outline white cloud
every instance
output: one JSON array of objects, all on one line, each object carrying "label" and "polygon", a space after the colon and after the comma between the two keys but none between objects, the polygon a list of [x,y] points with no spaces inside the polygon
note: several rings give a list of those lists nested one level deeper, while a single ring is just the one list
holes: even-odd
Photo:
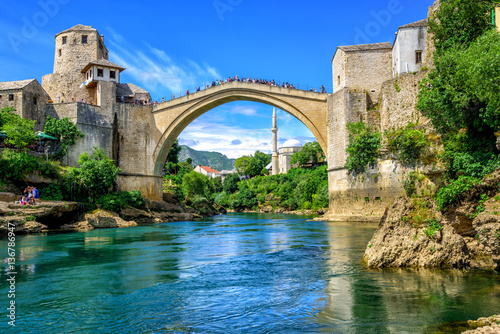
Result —
[{"label": "white cloud", "polygon": [[123,75],[132,77],[135,83],[147,90],[152,94],[153,99],[158,99],[162,97],[169,97],[173,94],[185,93],[188,89],[192,91],[197,87],[201,86],[221,77],[216,69],[204,63],[201,65],[191,60],[177,61],[173,59],[164,51],[153,47],[146,42],[142,51],[138,46],[131,43],[108,27],[107,29],[110,35],[110,40],[106,42],[111,46],[110,51],[110,60],[119,64],[127,68]]}]

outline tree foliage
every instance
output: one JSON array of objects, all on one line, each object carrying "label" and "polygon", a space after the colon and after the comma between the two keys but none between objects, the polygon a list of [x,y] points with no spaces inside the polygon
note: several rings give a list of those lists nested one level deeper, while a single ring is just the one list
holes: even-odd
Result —
[{"label": "tree foliage", "polygon": [[49,135],[58,138],[60,142],[61,146],[60,156],[66,155],[68,147],[75,144],[77,139],[84,137],[84,135],[69,118],[58,119],[52,118],[48,116],[45,123],[44,128],[44,132]]},{"label": "tree foliage", "polygon": [[37,138],[34,131],[35,121],[30,120],[22,118],[16,114],[12,113],[12,109],[7,109],[7,111],[2,110],[2,115],[1,119],[2,125],[0,129],[6,133],[7,137],[5,140],[6,143],[11,144],[18,148],[23,149],[27,147],[30,143],[35,142]]},{"label": "tree foliage", "polygon": [[441,53],[454,48],[464,49],[487,30],[492,29],[489,19],[489,12],[493,9],[492,5],[480,1],[462,0],[449,0],[442,1],[438,10],[433,17],[430,18],[428,22],[429,32],[432,34],[436,49],[436,56],[439,57]]},{"label": "tree foliage", "polygon": [[90,156],[86,152],[80,155],[78,162],[80,169],[78,174],[78,178],[82,184],[89,192],[90,199],[93,203],[97,197],[108,193],[116,181],[117,176],[121,169],[115,166],[114,161],[108,157],[102,149],[94,147]]},{"label": "tree foliage", "polygon": [[406,127],[391,131],[386,131],[385,135],[387,138],[389,149],[393,152],[398,154],[398,158],[404,165],[410,165],[418,161],[421,157],[424,151],[430,145],[423,130],[419,129],[415,123],[409,123]]},{"label": "tree foliage", "polygon": [[305,144],[301,151],[294,153],[291,158],[291,164],[293,165],[298,164],[299,166],[303,166],[309,163],[315,167],[324,161],[325,155],[321,147],[317,141],[309,142]]},{"label": "tree foliage", "polygon": [[167,160],[166,161],[167,163],[170,162],[174,164],[177,164],[179,161],[179,154],[182,148],[181,147],[179,144],[178,139],[176,139],[176,140],[173,144],[167,156]]},{"label": "tree foliage", "polygon": [[488,23],[488,12],[492,8],[489,4],[462,0],[451,0],[442,3],[434,18],[429,24],[436,47],[434,58],[435,67],[423,82],[418,97],[417,107],[423,115],[429,118],[437,132],[441,134],[444,145],[442,160],[445,165],[448,177],[454,179],[460,175],[475,177],[480,177],[500,164],[495,145],[496,139],[495,132],[500,131],[500,34]]},{"label": "tree foliage", "polygon": [[351,123],[346,126],[349,132],[349,144],[346,150],[348,154],[346,162],[346,167],[349,172],[364,172],[367,166],[375,163],[380,155],[379,152],[381,145],[381,134],[370,129],[364,122],[360,121],[360,122]]},{"label": "tree foliage", "polygon": [[263,152],[257,151],[253,156],[243,156],[237,159],[236,160],[234,165],[239,174],[244,175],[251,177],[255,177],[260,175],[264,175],[264,169],[271,161],[271,157]]},{"label": "tree foliage", "polygon": [[208,177],[200,173],[192,171],[183,176],[182,181],[182,189],[185,195],[185,199],[191,198],[197,195],[200,196],[205,196],[205,188],[208,181]]}]

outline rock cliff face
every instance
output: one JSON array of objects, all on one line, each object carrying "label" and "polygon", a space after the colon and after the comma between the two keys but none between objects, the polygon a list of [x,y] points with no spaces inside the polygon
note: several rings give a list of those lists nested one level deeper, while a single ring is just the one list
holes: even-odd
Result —
[{"label": "rock cliff face", "polygon": [[[400,198],[387,208],[376,232],[368,244],[364,255],[364,259],[369,267],[418,267],[461,268],[470,267],[494,269],[500,269],[500,171],[497,171],[469,192],[462,194],[454,206],[443,213],[439,213],[432,198],[412,199]],[[426,214],[432,213],[432,219],[428,219],[422,223],[414,223],[418,205],[421,214],[423,204]],[[477,209],[481,202],[484,207],[484,212],[477,214]]]}]

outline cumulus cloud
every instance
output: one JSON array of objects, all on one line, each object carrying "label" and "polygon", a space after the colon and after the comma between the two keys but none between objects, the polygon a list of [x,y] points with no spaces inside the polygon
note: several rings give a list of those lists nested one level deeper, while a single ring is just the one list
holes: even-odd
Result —
[{"label": "cumulus cloud", "polygon": [[139,48],[108,27],[107,30],[110,36],[107,42],[111,47],[110,60],[123,66],[127,69],[125,73],[131,76],[136,83],[152,93],[154,99],[158,99],[158,97],[167,95],[183,93],[187,90],[193,90],[204,83],[206,84],[221,77],[216,69],[206,64],[199,64],[194,61],[188,59],[184,60],[175,60],[164,51],[153,47],[145,42],[142,49],[148,51],[143,51]]}]

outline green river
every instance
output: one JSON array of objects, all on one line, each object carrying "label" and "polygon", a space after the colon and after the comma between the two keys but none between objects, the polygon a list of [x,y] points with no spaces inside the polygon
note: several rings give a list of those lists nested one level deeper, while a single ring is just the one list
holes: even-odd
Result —
[{"label": "green river", "polygon": [[[54,233],[16,237],[15,298],[8,298],[8,240],[0,240],[5,278],[1,282],[3,319],[0,323],[0,333],[423,333],[460,332],[458,328],[441,325],[500,313],[500,275],[494,271],[462,270],[367,270],[362,261],[363,252],[376,228],[374,224],[320,222],[311,222],[301,216],[273,214],[229,214],[192,222],[182,222],[74,233]],[[9,303],[15,299],[15,327],[9,325]]]}]

